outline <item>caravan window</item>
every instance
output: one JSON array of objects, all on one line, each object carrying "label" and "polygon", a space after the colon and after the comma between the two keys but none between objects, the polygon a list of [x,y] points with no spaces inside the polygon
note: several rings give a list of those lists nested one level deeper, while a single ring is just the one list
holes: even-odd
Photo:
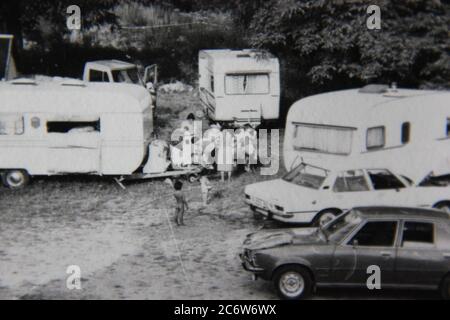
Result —
[{"label": "caravan window", "polygon": [[24,120],[22,116],[14,115],[0,115],[0,135],[20,135],[24,133]]},{"label": "caravan window", "polygon": [[354,129],[352,128],[318,125],[304,124],[297,124],[294,135],[294,149],[305,150],[334,154],[345,155],[350,154],[352,149],[353,133]]},{"label": "caravan window", "polygon": [[380,127],[375,127],[367,129],[366,144],[367,149],[381,148],[385,146],[385,127],[383,126],[378,126]]},{"label": "caravan window", "polygon": [[399,189],[406,187],[397,177],[387,170],[383,169],[374,169],[367,171],[370,179],[372,183],[374,190]]},{"label": "caravan window", "polygon": [[450,118],[447,118],[446,132],[446,136],[449,137],[450,137]]},{"label": "caravan window", "polygon": [[408,143],[410,139],[410,123],[408,122],[406,122],[402,124],[401,135],[401,143],[404,144]]},{"label": "caravan window", "polygon": [[47,121],[47,133],[62,133],[85,132],[100,132],[100,120],[95,121]]},{"label": "caravan window", "polygon": [[269,93],[269,74],[228,74],[225,78],[225,90],[226,94],[230,95],[247,94],[265,94]]}]

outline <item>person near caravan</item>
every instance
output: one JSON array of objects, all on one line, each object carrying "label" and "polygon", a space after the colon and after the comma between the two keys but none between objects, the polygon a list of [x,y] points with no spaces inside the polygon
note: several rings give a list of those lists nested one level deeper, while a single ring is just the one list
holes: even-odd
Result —
[{"label": "person near caravan", "polygon": [[221,128],[219,124],[210,124],[209,129],[205,131],[204,136],[202,140],[202,162],[201,162],[204,167],[208,167],[212,168],[217,162],[215,161],[216,155],[216,151],[218,147],[221,135]]},{"label": "person near caravan", "polygon": [[248,124],[247,123],[244,127],[244,139],[246,158],[246,163],[245,170],[248,172],[253,171],[253,170],[257,164],[257,133],[255,129]]},{"label": "person near caravan", "polygon": [[202,202],[204,206],[207,206],[208,202],[208,196],[209,192],[212,188],[212,187],[208,178],[206,177],[208,176],[203,176],[200,178],[200,182],[202,197]]},{"label": "person near caravan", "polygon": [[225,180],[225,172],[227,175],[227,179],[230,183],[233,169],[234,165],[235,153],[235,137],[231,129],[228,130],[223,130],[221,133],[217,149],[216,159],[217,163],[217,169],[221,175],[221,181],[224,182]]},{"label": "person near caravan", "polygon": [[176,210],[175,221],[178,226],[184,226],[184,216],[185,210],[189,210],[189,208],[185,195],[182,190],[183,185],[181,181],[177,180],[174,184],[174,195],[176,202]]}]

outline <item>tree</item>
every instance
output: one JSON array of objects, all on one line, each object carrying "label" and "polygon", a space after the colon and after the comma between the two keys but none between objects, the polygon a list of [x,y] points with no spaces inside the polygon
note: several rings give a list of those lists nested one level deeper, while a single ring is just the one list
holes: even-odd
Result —
[{"label": "tree", "polygon": [[[251,15],[247,35],[252,46],[267,49],[278,55],[283,61],[282,69],[288,96],[292,99],[297,99],[302,96],[327,90],[340,89],[373,82],[397,82],[401,85],[413,87],[450,87],[450,62],[448,54],[450,47],[448,40],[448,25],[450,24],[449,5],[439,1],[419,0],[400,1],[328,0],[277,0],[268,2],[259,3],[259,8]],[[368,30],[366,23],[368,16],[366,11],[369,4],[377,4],[381,7],[382,30]],[[241,17],[245,17],[242,12],[250,12],[257,1],[242,2]]]}]

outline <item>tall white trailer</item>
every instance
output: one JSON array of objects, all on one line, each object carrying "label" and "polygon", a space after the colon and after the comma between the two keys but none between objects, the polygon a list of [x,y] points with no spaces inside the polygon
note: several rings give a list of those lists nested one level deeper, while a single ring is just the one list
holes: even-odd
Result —
[{"label": "tall white trailer", "polygon": [[200,99],[205,112],[210,120],[230,126],[238,126],[248,123],[255,127],[266,121],[279,119],[280,86],[279,63],[277,58],[268,53],[249,49],[241,50],[219,49],[221,50],[200,50],[199,55],[199,79]]}]

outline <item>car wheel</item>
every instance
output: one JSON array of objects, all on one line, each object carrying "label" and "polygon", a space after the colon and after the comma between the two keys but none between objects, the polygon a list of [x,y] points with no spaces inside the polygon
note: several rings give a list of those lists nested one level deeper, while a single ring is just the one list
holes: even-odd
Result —
[{"label": "car wheel", "polygon": [[274,282],[277,292],[278,296],[283,299],[290,300],[294,300],[301,299],[307,297],[310,293],[313,286],[313,282],[311,277],[309,273],[305,268],[298,266],[289,266],[281,267],[276,273],[274,277]]},{"label": "car wheel", "polygon": [[3,183],[5,186],[11,189],[18,189],[22,188],[27,185],[29,181],[29,177],[28,173],[24,170],[20,170],[16,169],[18,170],[9,170],[4,173],[2,177]]},{"label": "car wheel", "polygon": [[440,210],[449,214],[450,214],[450,202],[442,202],[437,204],[433,207],[436,209]]},{"label": "car wheel", "polygon": [[442,282],[440,288],[442,298],[446,300],[450,300],[450,275],[447,275]]},{"label": "car wheel", "polygon": [[313,225],[316,227],[322,227],[327,223],[335,218],[337,214],[337,212],[329,210],[326,210],[321,212],[315,217]]}]

